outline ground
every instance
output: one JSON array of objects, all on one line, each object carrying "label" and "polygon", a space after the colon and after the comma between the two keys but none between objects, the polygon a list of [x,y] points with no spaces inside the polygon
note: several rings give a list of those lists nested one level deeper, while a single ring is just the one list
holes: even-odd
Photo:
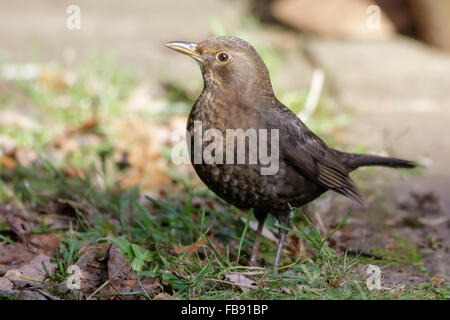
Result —
[{"label": "ground", "polygon": [[[0,79],[0,141],[3,151],[0,186],[0,298],[80,298],[215,299],[219,298],[350,299],[448,299],[450,220],[450,171],[447,166],[450,145],[443,133],[448,130],[450,99],[447,86],[450,81],[450,55],[400,36],[388,41],[370,43],[332,40],[302,35],[276,25],[263,25],[246,12],[242,2],[196,1],[158,2],[78,1],[82,11],[82,29],[69,31],[65,26],[65,10],[71,2],[23,1],[8,2],[8,10],[0,11],[0,61],[4,78],[6,67],[31,62],[37,71],[32,80]],[[360,207],[330,192],[305,209],[293,214],[294,225],[284,255],[282,272],[275,274],[267,269],[247,268],[255,227],[252,215],[228,206],[201,185],[189,165],[179,167],[170,162],[171,132],[184,129],[187,112],[201,89],[201,77],[196,63],[169,51],[163,44],[171,40],[201,41],[212,34],[233,33],[254,43],[267,63],[278,98],[298,113],[304,104],[314,69],[325,71],[325,86],[318,105],[306,124],[333,146],[347,151],[381,153],[419,161],[424,167],[411,171],[373,168],[356,171],[353,177],[365,196],[366,206]],[[258,261],[267,266],[274,262],[276,221],[269,219]],[[67,290],[66,280],[73,275],[67,268],[75,263],[81,270],[82,290]],[[382,289],[371,290],[367,284],[369,265],[380,266]]]}]

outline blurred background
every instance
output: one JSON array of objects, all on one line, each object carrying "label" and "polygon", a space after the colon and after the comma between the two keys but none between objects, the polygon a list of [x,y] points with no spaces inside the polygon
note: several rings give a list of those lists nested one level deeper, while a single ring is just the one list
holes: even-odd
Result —
[{"label": "blurred background", "polygon": [[[354,177],[367,199],[370,209],[351,216],[346,234],[336,233],[334,246],[360,247],[362,229],[367,230],[366,240],[384,254],[391,249],[396,257],[412,250],[418,251],[428,275],[449,280],[450,202],[450,140],[448,136],[450,120],[450,0],[245,0],[169,0],[165,1],[111,0],[32,0],[0,1],[0,156],[1,160],[0,221],[5,232],[10,229],[1,217],[18,208],[27,219],[38,221],[36,209],[61,198],[60,185],[54,182],[52,174],[56,171],[66,179],[88,180],[100,190],[128,190],[137,186],[139,203],[149,205],[146,194],[160,200],[169,195],[182,199],[193,191],[204,188],[189,165],[175,165],[169,160],[174,141],[170,139],[174,130],[184,130],[190,108],[203,87],[199,66],[193,61],[164,47],[165,42],[176,40],[199,42],[215,35],[236,35],[256,46],[267,64],[277,96],[333,147],[349,151],[382,154],[419,161],[424,167],[412,172],[367,168],[354,173]],[[326,195],[316,202],[325,227],[335,225],[343,215],[336,217],[331,212],[343,211],[348,202],[334,195]],[[404,268],[396,273],[399,279],[423,278],[425,274]],[[80,28],[71,28],[76,11],[67,10],[72,4],[79,7]],[[66,189],[66,198],[77,201],[79,191]]]}]

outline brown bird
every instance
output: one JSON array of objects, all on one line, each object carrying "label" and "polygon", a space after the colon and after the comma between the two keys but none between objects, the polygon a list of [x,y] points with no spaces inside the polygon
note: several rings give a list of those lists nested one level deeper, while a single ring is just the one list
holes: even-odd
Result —
[{"label": "brown bird", "polygon": [[[204,79],[204,87],[190,113],[187,125],[191,161],[197,174],[205,184],[221,198],[240,209],[247,210],[253,208],[255,217],[259,221],[251,258],[251,264],[256,266],[256,258],[265,219],[269,213],[275,216],[281,225],[290,227],[290,206],[299,207],[310,202],[326,191],[331,190],[361,203],[363,200],[348,173],[361,166],[382,166],[400,168],[414,168],[416,163],[409,161],[372,155],[364,155],[342,152],[331,148],[310,130],[306,126],[297,116],[277,99],[273,91],[268,70],[258,52],[248,42],[235,37],[221,36],[212,38],[198,44],[189,42],[176,41],[167,43],[167,47],[187,55],[198,61]],[[259,132],[267,132],[267,148],[272,156],[276,154],[277,170],[272,174],[263,174],[262,169],[270,166],[259,157],[255,163],[255,150],[251,148],[252,130]],[[237,135],[227,135],[230,129],[242,129],[245,133],[245,162],[235,160],[239,154]],[[199,142],[202,148],[206,148],[213,142],[217,142],[216,147],[210,155],[217,161],[208,161],[194,142]],[[278,267],[286,233],[286,229],[280,229],[278,247],[274,265]],[[226,153],[230,145],[231,155],[227,154],[227,161],[220,161],[220,152]],[[261,146],[264,141],[258,135],[259,149],[256,155],[261,156]],[[209,129],[215,130],[215,134],[208,134],[208,140],[200,136],[207,133]],[[229,157],[235,162],[227,162]]]}]

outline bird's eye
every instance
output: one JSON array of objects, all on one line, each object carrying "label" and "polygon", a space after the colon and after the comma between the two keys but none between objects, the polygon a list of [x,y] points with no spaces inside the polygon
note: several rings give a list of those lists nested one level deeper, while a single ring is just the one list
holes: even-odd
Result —
[{"label": "bird's eye", "polygon": [[229,60],[229,56],[228,54],[224,52],[219,52],[221,53],[218,53],[216,57],[218,61],[223,62],[227,62]]}]

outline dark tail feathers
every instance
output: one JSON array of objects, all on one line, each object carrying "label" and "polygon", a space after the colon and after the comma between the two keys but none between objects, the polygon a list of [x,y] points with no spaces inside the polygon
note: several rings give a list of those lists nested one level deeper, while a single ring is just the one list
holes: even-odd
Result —
[{"label": "dark tail feathers", "polygon": [[372,155],[358,154],[346,153],[339,151],[335,150],[337,156],[340,160],[346,167],[349,172],[354,170],[359,167],[364,166],[382,166],[396,168],[414,168],[418,164],[412,161],[380,156]]}]

